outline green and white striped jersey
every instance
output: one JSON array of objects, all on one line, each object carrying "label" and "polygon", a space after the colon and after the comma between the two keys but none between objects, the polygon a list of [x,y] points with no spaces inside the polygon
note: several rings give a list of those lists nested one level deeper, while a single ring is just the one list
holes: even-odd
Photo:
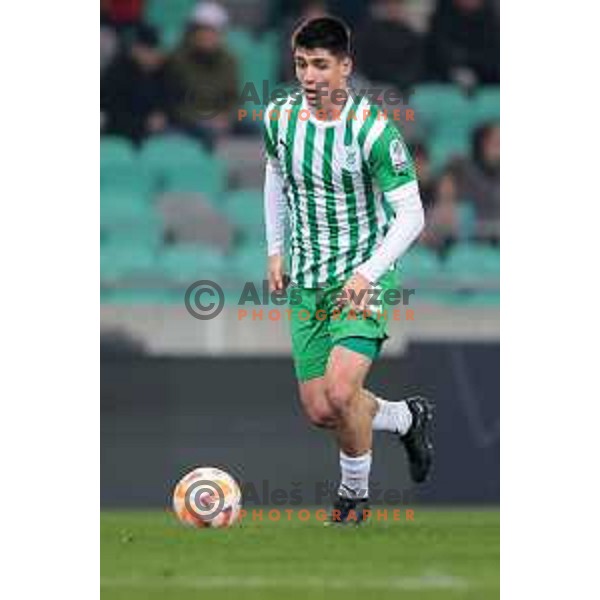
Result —
[{"label": "green and white striped jersey", "polygon": [[290,230],[291,281],[300,287],[313,288],[346,280],[358,266],[368,259],[385,235],[394,216],[394,211],[383,194],[415,180],[414,167],[399,131],[392,121],[384,118],[381,109],[364,98],[350,97],[337,119],[330,121],[321,120],[311,113],[303,96],[301,103],[290,97],[282,107],[271,103],[265,113],[265,145],[268,159],[275,161],[284,179]]}]

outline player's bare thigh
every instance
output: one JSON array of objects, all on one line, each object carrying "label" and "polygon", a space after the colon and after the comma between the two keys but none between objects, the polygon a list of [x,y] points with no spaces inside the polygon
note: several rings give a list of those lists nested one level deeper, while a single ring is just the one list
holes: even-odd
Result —
[{"label": "player's bare thigh", "polygon": [[362,389],[366,376],[371,365],[371,360],[365,356],[341,346],[335,346],[330,354],[326,374],[322,377],[314,378],[305,382],[299,382],[299,390],[301,402],[304,410],[311,423],[319,427],[328,428],[334,428],[340,413],[348,408],[348,404],[355,398],[358,402],[357,392]]},{"label": "player's bare thigh", "polygon": [[373,361],[363,354],[354,351],[340,345],[336,345],[330,354],[324,381],[324,392],[330,408],[337,416],[348,411],[352,402],[358,402],[362,401],[359,393],[363,388],[366,377]]}]

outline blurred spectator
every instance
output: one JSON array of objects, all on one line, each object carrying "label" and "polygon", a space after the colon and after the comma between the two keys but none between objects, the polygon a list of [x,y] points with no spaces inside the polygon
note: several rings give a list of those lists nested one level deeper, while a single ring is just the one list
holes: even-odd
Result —
[{"label": "blurred spectator", "polygon": [[500,77],[500,54],[499,22],[496,12],[485,0],[440,0],[431,21],[429,32],[428,53],[429,73],[430,79],[454,82],[466,88],[471,88],[480,84],[498,84]]},{"label": "blurred spectator", "polygon": [[497,123],[482,125],[473,134],[471,159],[458,161],[452,167],[458,179],[460,196],[471,203],[475,211],[476,224],[480,237],[496,239],[499,235],[500,203],[500,129]]},{"label": "blurred spectator", "polygon": [[112,0],[101,0],[100,5],[100,45],[101,71],[111,64],[113,60],[116,56],[119,48],[118,34],[111,15],[111,10]]},{"label": "blurred spectator", "polygon": [[121,50],[115,59],[105,69],[101,77],[101,108],[103,124],[103,133],[125,136],[137,143],[147,135],[161,130],[165,124],[161,113],[162,95],[160,81],[160,69],[165,59],[159,47],[158,38],[154,30],[137,21],[126,31],[126,39],[122,39]]},{"label": "blurred spectator", "polygon": [[224,32],[228,23],[228,14],[222,6],[213,2],[202,2],[195,9],[181,44],[169,57],[165,66],[164,79],[166,117],[169,123],[169,129],[199,138],[212,148],[221,136],[230,130],[233,120],[233,112],[238,96],[238,67],[236,59],[225,46]]},{"label": "blurred spectator", "polygon": [[282,46],[280,51],[282,56],[280,77],[283,82],[291,82],[296,80],[295,70],[291,48],[291,37],[300,24],[306,20],[322,17],[327,15],[326,4],[323,0],[302,0],[296,3],[296,11],[292,11],[287,7],[282,26],[283,35],[281,39]]},{"label": "blurred spectator", "polygon": [[367,17],[370,1],[366,2],[363,0],[327,0],[327,10],[329,14],[342,18],[354,31],[356,25],[363,21]]},{"label": "blurred spectator", "polygon": [[371,7],[371,16],[356,32],[356,52],[357,68],[372,82],[390,83],[400,90],[405,90],[421,78],[423,66],[424,45],[421,36],[410,27],[406,18],[406,0],[376,0]]},{"label": "blurred spectator", "polygon": [[426,225],[420,242],[437,251],[440,255],[444,255],[447,251],[460,236],[461,227],[459,209],[459,195],[457,181],[451,171],[446,171],[440,176],[435,185],[433,201],[426,213]]},{"label": "blurred spectator", "polygon": [[111,23],[114,27],[126,26],[130,24],[142,21],[145,4],[144,0],[101,0],[101,19]]},{"label": "blurred spectator", "polygon": [[144,8],[145,4],[143,0],[101,0],[100,9],[101,32],[115,34],[119,41],[120,49],[125,49],[139,39],[151,39],[158,40],[156,30],[144,20]]},{"label": "blurred spectator", "polygon": [[432,168],[429,153],[427,148],[422,142],[417,142],[411,145],[410,151],[414,161],[417,176],[419,184],[420,194],[423,205],[426,210],[433,204],[434,190],[434,179],[432,173]]}]

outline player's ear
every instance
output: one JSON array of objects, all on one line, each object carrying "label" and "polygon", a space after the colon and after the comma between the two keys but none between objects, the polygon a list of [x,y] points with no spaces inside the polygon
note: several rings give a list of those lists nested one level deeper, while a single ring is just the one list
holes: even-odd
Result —
[{"label": "player's ear", "polygon": [[342,67],[342,73],[344,77],[349,77],[352,71],[353,66],[353,62],[350,56],[347,56],[341,59]]}]

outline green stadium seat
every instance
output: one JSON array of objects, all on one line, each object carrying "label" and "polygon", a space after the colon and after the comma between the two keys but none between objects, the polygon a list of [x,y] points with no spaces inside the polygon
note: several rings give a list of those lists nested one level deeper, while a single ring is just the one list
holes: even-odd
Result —
[{"label": "green stadium seat", "polygon": [[226,167],[206,151],[202,145],[195,141],[181,136],[168,136],[147,140],[140,152],[140,163],[143,169],[155,180],[158,187],[162,190],[168,189],[172,191],[201,191],[209,193],[219,191],[224,187],[226,178]]},{"label": "green stadium seat", "polygon": [[420,280],[439,276],[441,273],[441,265],[436,253],[428,248],[416,245],[400,260],[399,269],[403,280],[417,279]]},{"label": "green stadium seat", "polygon": [[267,258],[267,252],[266,245],[263,240],[263,243],[246,242],[237,247],[235,252],[231,258],[229,264],[230,271],[238,280],[260,282],[266,278]]},{"label": "green stadium seat", "polygon": [[472,111],[473,117],[473,125],[477,126],[490,121],[499,121],[500,117],[500,91],[498,87],[486,87],[478,91],[474,98]]},{"label": "green stadium seat", "polygon": [[156,254],[153,248],[145,244],[131,243],[118,243],[103,244],[101,247],[101,279],[104,280],[123,278],[141,272],[155,269],[156,265]]},{"label": "green stadium seat", "polygon": [[110,188],[101,188],[101,222],[104,217],[130,221],[147,218],[153,214],[152,208],[143,194],[136,193],[131,190],[114,189]]},{"label": "green stadium seat", "polygon": [[212,248],[193,244],[183,244],[164,247],[158,258],[158,264],[164,274],[174,280],[192,282],[203,278],[217,280],[226,272],[227,261],[223,255]]},{"label": "green stadium seat", "polygon": [[101,138],[100,147],[100,160],[101,168],[117,166],[134,166],[137,161],[137,155],[133,145],[128,139],[115,136],[105,136]]},{"label": "green stadium seat", "polygon": [[438,171],[444,168],[451,159],[458,157],[465,157],[469,155],[470,151],[470,142],[467,130],[459,132],[444,132],[443,134],[432,137],[428,143],[429,147],[431,164],[434,171]]},{"label": "green stadium seat", "polygon": [[150,200],[155,189],[156,185],[156,181],[152,174],[146,170],[137,166],[125,165],[115,165],[101,168],[100,180],[101,184],[101,190],[118,190],[125,194],[138,195]]},{"label": "green stadium seat", "polygon": [[144,195],[121,189],[102,188],[101,193],[100,221],[101,225],[101,239],[107,243],[124,245],[129,243],[150,248],[156,248],[163,242],[163,225],[162,220]]},{"label": "green stadium seat", "polygon": [[226,33],[226,41],[227,45],[233,54],[239,59],[244,59],[253,48],[254,42],[251,33],[244,29],[231,28]]},{"label": "green stadium seat", "polygon": [[130,243],[147,246],[152,248],[157,249],[161,246],[164,240],[164,230],[163,225],[159,218],[152,216],[136,222],[125,225],[109,221],[101,228],[102,239],[109,244],[123,244]]},{"label": "green stadium seat", "polygon": [[272,85],[277,77],[279,52],[277,36],[271,32],[267,32],[261,36],[261,38],[255,42],[253,50],[256,58],[252,61],[248,73],[251,77],[251,81],[258,81],[262,83],[263,79],[267,81]]},{"label": "green stadium seat", "polygon": [[246,240],[259,240],[264,239],[264,203],[262,191],[257,190],[243,189],[229,193],[224,204],[222,209],[224,213],[229,219],[242,233]]},{"label": "green stadium seat", "polygon": [[122,304],[141,305],[181,305],[182,298],[180,290],[156,287],[156,288],[133,287],[117,288],[108,289],[101,289],[101,303],[104,305],[113,304],[124,305]]},{"label": "green stadium seat", "polygon": [[166,135],[168,136],[153,137],[145,142],[140,152],[139,157],[141,164],[150,169],[161,169],[166,165],[189,164],[196,164],[202,161],[205,157],[210,156],[204,147],[199,142],[183,136],[177,135]]},{"label": "green stadium seat", "polygon": [[158,27],[165,25],[173,26],[175,25],[183,27],[188,20],[198,0],[148,0],[146,7],[146,16],[149,22]]},{"label": "green stadium seat", "polygon": [[199,163],[189,164],[184,163],[177,165],[170,164],[163,166],[162,171],[164,181],[162,186],[164,191],[179,192],[201,192],[213,198],[222,193],[227,185],[227,164],[222,160],[214,157],[204,156]]},{"label": "green stadium seat", "polygon": [[455,246],[451,251],[446,261],[445,270],[458,284],[471,284],[477,287],[479,283],[484,288],[496,287],[499,282],[500,270],[500,254],[498,249],[487,245],[471,243],[463,243]]},{"label": "green stadium seat", "polygon": [[244,30],[230,30],[227,35],[227,42],[232,52],[237,58],[239,64],[240,94],[244,89],[247,83],[252,83],[259,98],[259,104],[254,101],[241,102],[239,108],[247,110],[249,117],[245,118],[244,125],[249,129],[260,129],[261,124],[260,120],[253,121],[250,117],[253,110],[259,111],[265,108],[269,101],[263,103],[263,81],[268,81],[270,94],[275,88],[275,83],[278,70],[279,51],[276,32],[267,32],[258,38],[254,38],[250,33]]},{"label": "green stadium seat", "polygon": [[479,307],[498,306],[500,302],[500,295],[499,290],[495,291],[491,290],[487,292],[471,292],[473,293],[455,295],[459,297],[455,299],[454,303],[462,306]]},{"label": "green stadium seat", "polygon": [[444,84],[426,84],[416,87],[408,105],[415,110],[415,122],[418,128],[425,132],[434,133],[444,130],[448,131],[453,129],[468,130],[471,122],[470,116],[471,104],[462,92],[456,86]]},{"label": "green stadium seat", "polygon": [[168,24],[163,24],[159,27],[159,31],[161,47],[165,50],[170,51],[174,50],[179,44],[182,41],[185,29],[184,25],[179,23],[172,24],[166,23]]}]

